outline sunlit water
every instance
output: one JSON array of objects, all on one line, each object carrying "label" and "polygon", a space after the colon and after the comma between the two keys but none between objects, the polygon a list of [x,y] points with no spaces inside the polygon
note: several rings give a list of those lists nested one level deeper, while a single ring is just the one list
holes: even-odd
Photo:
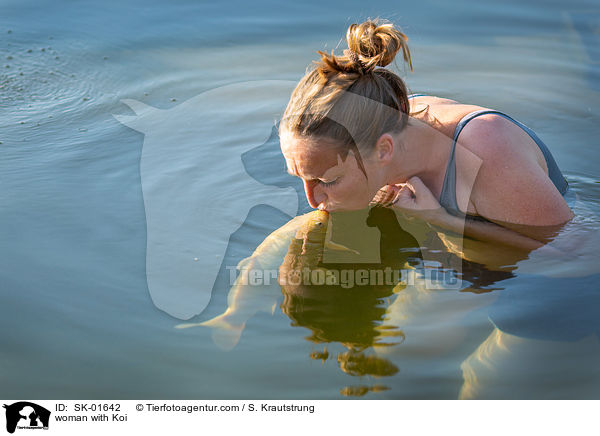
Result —
[{"label": "sunlit water", "polygon": [[[593,2],[422,2],[402,4],[395,2],[344,2],[283,5],[276,2],[210,4],[149,2],[81,3],[3,2],[0,15],[0,338],[0,398],[338,398],[361,395],[372,398],[598,398],[600,394],[599,296],[596,245],[600,199],[598,138],[600,83],[600,8]],[[577,250],[560,261],[533,255],[506,274],[466,268],[461,290],[420,290],[414,287],[336,306],[318,300],[313,315],[279,293],[273,312],[260,311],[248,320],[236,346],[226,351],[216,345],[208,328],[175,329],[181,321],[154,307],[146,280],[146,222],[140,167],[144,135],[119,123],[112,114],[133,114],[120,100],[133,99],[166,110],[211,89],[250,80],[297,81],[320,49],[335,49],[349,24],[373,16],[387,17],[402,26],[410,38],[415,73],[402,72],[412,90],[502,110],[532,127],[548,145],[577,195],[575,222],[560,235],[564,241],[585,235]],[[207,310],[191,321],[202,322],[226,310],[230,267],[251,254],[267,235],[287,222],[291,217],[272,207],[257,205],[230,240]],[[297,181],[286,175],[277,152],[277,139],[273,137],[243,159],[248,174],[264,184],[293,187],[298,191],[299,214],[309,211]],[[285,100],[266,91],[264,102],[283,111]],[[234,132],[218,131],[226,143],[240,130],[253,128],[251,117]],[[242,184],[225,174],[213,171],[211,181]],[[403,335],[381,335],[386,327]],[[190,177],[183,165],[179,177]]]}]

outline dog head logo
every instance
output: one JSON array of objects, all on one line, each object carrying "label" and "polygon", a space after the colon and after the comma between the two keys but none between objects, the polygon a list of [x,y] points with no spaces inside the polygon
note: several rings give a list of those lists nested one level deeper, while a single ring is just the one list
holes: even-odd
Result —
[{"label": "dog head logo", "polygon": [[2,405],[6,410],[6,428],[9,433],[13,433],[17,427],[35,429],[40,428],[47,429],[49,425],[49,420],[51,412],[43,407],[31,402],[21,401],[23,402],[17,402],[10,405]]},{"label": "dog head logo", "polygon": [[247,174],[242,161],[242,155],[265,142],[272,132],[275,121],[282,111],[294,85],[291,81],[254,81],[229,85],[207,91],[169,110],[158,109],[135,100],[121,100],[135,112],[135,116],[113,115],[119,122],[145,134],[141,155],[140,170],[147,229],[146,272],[149,291],[154,304],[160,309],[179,319],[188,319],[202,312],[210,301],[212,288],[222,263],[230,237],[244,222],[251,208],[263,204],[279,209],[291,217],[296,215],[298,208],[298,197],[295,189],[264,185]]}]

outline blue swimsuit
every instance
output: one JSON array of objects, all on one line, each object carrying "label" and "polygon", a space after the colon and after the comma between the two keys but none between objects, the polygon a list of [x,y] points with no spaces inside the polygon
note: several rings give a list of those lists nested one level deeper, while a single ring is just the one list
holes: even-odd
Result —
[{"label": "blue swimsuit", "polygon": [[[439,202],[448,212],[454,215],[464,217],[465,215],[458,207],[456,196],[456,176],[455,149],[458,137],[460,133],[467,123],[478,116],[486,114],[497,114],[511,121],[523,129],[537,144],[545,157],[548,169],[548,176],[562,195],[566,194],[568,184],[557,165],[549,149],[533,131],[522,123],[499,111],[484,109],[469,113],[462,118],[457,125],[454,134],[450,157],[447,166]],[[412,98],[427,95],[423,94],[412,94],[407,97]]]}]

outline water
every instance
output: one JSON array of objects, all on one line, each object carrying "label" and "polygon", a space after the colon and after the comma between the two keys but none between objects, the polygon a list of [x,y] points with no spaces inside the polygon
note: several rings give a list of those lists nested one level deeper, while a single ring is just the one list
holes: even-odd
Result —
[{"label": "water", "polygon": [[[120,99],[134,99],[165,111],[214,88],[250,81],[276,80],[292,85],[316,56],[315,50],[336,48],[348,25],[374,15],[392,19],[409,34],[415,73],[401,72],[412,90],[499,109],[530,125],[547,144],[578,196],[579,223],[566,230],[562,238],[592,240],[598,229],[598,106],[600,87],[600,10],[594,2],[419,2],[400,5],[396,2],[317,2],[283,5],[278,2],[199,4],[195,2],[131,2],[95,3],[4,1],[0,15],[0,229],[0,396],[7,398],[339,398],[364,394],[366,398],[599,398],[599,372],[597,258],[592,245],[558,263],[536,255],[509,271],[489,272],[470,265],[465,270],[466,289],[422,292],[409,287],[396,295],[387,289],[375,298],[344,302],[344,312],[325,301],[315,302],[315,312],[306,311],[280,294],[273,314],[261,311],[249,319],[236,346],[228,352],[215,346],[209,328],[174,329],[181,321],[154,306],[146,279],[147,224],[140,165],[145,135],[118,122],[112,114],[134,115]],[[208,320],[226,310],[230,267],[249,255],[266,236],[291,218],[275,207],[257,205],[229,240],[206,311],[192,321]],[[248,142],[255,149],[242,157],[248,174],[264,184],[294,188],[298,193],[298,214],[309,211],[297,181],[286,175],[276,152],[276,139]],[[232,131],[219,127],[214,144],[236,142],[240,131],[256,129],[256,120],[240,118]],[[373,345],[386,310],[404,336],[385,336],[398,345]],[[284,108],[285,98],[265,90],[260,113],[274,120],[273,110]],[[242,181],[209,169],[211,181],[243,189]],[[182,165],[174,177],[189,177]]]}]

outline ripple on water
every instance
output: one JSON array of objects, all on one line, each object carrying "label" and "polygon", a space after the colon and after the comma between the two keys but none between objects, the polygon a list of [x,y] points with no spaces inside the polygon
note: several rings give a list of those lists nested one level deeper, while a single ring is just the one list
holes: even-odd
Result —
[{"label": "ripple on water", "polygon": [[69,44],[68,52],[64,52],[59,48],[44,44],[39,41],[14,40],[0,49],[0,56],[5,62],[4,68],[0,68],[0,108],[6,110],[0,122],[3,127],[13,126],[17,124],[36,125],[51,114],[58,115],[66,112],[70,116],[82,114],[93,104],[103,100],[103,89],[110,84],[111,76],[95,65],[103,61],[101,56],[87,53],[82,43]]},{"label": "ripple on water", "polygon": [[575,215],[573,219],[564,226],[554,240],[546,246],[531,253],[528,259],[519,265],[519,272],[535,274],[553,277],[582,277],[597,274],[600,270],[597,248],[600,243],[600,185],[597,177],[582,173],[570,172],[565,174],[569,184],[569,190],[565,197]]}]

